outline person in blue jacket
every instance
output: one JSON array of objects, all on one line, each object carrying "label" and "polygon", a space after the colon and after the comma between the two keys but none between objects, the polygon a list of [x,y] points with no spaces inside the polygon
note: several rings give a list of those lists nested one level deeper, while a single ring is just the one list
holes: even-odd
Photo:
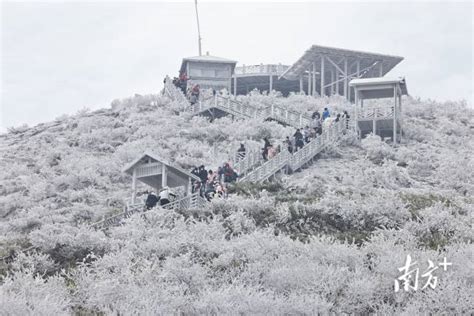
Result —
[{"label": "person in blue jacket", "polygon": [[330,115],[328,108],[326,108],[328,107],[324,108],[324,110],[322,114],[322,119],[323,121],[331,116]]}]

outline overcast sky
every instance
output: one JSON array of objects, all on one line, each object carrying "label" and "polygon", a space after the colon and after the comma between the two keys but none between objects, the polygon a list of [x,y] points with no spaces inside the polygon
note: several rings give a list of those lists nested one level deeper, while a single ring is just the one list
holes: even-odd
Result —
[{"label": "overcast sky", "polygon": [[[165,74],[176,75],[182,58],[197,55],[197,33],[193,0],[178,3],[162,2],[111,2],[105,1],[83,2],[2,2],[1,23],[1,87],[0,130],[25,123],[29,125],[52,120],[64,113],[72,114],[85,107],[95,109],[108,106],[113,99],[126,97],[135,94],[159,93]],[[411,95],[440,100],[453,100],[466,99],[472,106],[473,92],[473,6],[471,2],[304,2],[268,2],[222,3],[198,1],[204,50],[213,55],[236,60],[241,64],[275,63],[292,64],[313,44],[367,51],[403,56],[405,60],[386,76],[405,75]]]}]

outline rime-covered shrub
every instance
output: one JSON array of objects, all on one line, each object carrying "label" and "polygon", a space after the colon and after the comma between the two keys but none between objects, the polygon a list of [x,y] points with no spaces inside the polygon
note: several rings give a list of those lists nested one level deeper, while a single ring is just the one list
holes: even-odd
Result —
[{"label": "rime-covered shrub", "polygon": [[[226,117],[209,122],[206,118],[182,113],[182,105],[158,95],[137,96],[113,102],[112,108],[92,112],[86,109],[71,116],[63,116],[52,122],[18,129],[0,137],[0,255],[9,257],[0,264],[0,314],[191,314],[375,314],[472,314],[472,270],[469,264],[473,252],[471,223],[474,186],[472,160],[474,113],[462,102],[441,103],[405,98],[402,143],[394,147],[371,135],[360,142],[353,131],[348,131],[339,144],[329,147],[309,165],[290,175],[278,175],[279,182],[257,184],[238,184],[229,188],[230,196],[227,200],[215,200],[201,208],[176,212],[158,208],[137,214],[104,232],[90,228],[88,224],[121,211],[130,193],[131,178],[121,172],[122,167],[147,150],[186,169],[201,164],[214,169],[232,157],[241,142],[251,151],[261,151],[264,136],[277,145],[295,130],[272,121],[236,120]],[[454,263],[451,269],[439,275],[438,288],[395,293],[392,285],[408,254],[425,266],[428,259],[441,263],[444,256]],[[254,93],[237,98],[262,109],[273,104],[309,114],[328,106],[332,114],[353,109],[343,97],[315,98],[297,94],[284,98],[277,93]],[[35,249],[25,254],[12,251],[31,247]],[[137,191],[142,192],[148,188],[139,183]],[[386,101],[375,101],[373,105],[384,105]]]},{"label": "rime-covered shrub", "polygon": [[3,278],[0,288],[0,296],[1,300],[0,309],[0,314],[5,315],[66,315],[70,314],[72,305],[70,296],[64,279],[58,275],[53,276],[46,279],[35,273],[30,267]]},{"label": "rime-covered shrub", "polygon": [[370,134],[361,141],[362,148],[366,149],[367,158],[374,162],[378,164],[382,163],[384,159],[394,159],[394,151],[389,145],[382,141],[380,137],[376,135]]}]

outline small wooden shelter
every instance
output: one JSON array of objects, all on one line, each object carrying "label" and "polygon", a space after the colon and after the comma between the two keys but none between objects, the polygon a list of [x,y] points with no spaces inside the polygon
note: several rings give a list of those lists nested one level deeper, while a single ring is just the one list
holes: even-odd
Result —
[{"label": "small wooden shelter", "polygon": [[[401,139],[402,131],[402,95],[408,95],[406,83],[404,78],[368,78],[366,79],[354,79],[350,82],[350,86],[354,88],[355,94],[355,113],[356,129],[360,136],[370,133],[376,134],[382,137],[391,136],[395,145],[398,137]],[[391,98],[393,101],[393,105],[364,107],[364,100],[375,99],[381,99],[383,98]]]},{"label": "small wooden shelter", "polygon": [[123,168],[123,172],[132,176],[132,199],[131,203],[135,204],[137,180],[144,183],[159,192],[163,187],[175,188],[184,187],[184,195],[187,196],[191,194],[191,186],[192,180],[200,181],[200,179],[195,175],[177,166],[170,163],[153,153],[145,152],[145,153],[133,161]]},{"label": "small wooden shelter", "polygon": [[214,56],[211,56],[207,53],[206,55],[184,58],[181,66],[180,73],[186,73],[190,83],[193,84],[199,84],[200,88],[203,89],[212,88],[216,90],[220,90],[224,88],[231,92],[231,83],[236,63],[236,61]]}]

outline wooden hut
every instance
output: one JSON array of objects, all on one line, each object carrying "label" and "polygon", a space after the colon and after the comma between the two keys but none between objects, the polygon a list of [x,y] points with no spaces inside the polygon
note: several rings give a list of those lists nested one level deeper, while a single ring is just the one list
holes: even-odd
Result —
[{"label": "wooden hut", "polygon": [[149,186],[158,192],[164,187],[175,188],[182,188],[185,196],[191,195],[192,186],[191,188],[192,179],[197,181],[201,180],[195,175],[177,166],[170,163],[153,153],[145,152],[145,153],[133,161],[123,168],[123,172],[132,176],[132,191],[131,204],[135,204],[137,183],[139,181]]},{"label": "wooden hut", "polygon": [[231,82],[235,67],[236,61],[231,60],[206,54],[207,55],[183,58],[180,73],[184,73],[187,75],[190,85],[199,84],[201,89],[205,89],[212,88],[216,90],[226,89],[231,93]]}]

